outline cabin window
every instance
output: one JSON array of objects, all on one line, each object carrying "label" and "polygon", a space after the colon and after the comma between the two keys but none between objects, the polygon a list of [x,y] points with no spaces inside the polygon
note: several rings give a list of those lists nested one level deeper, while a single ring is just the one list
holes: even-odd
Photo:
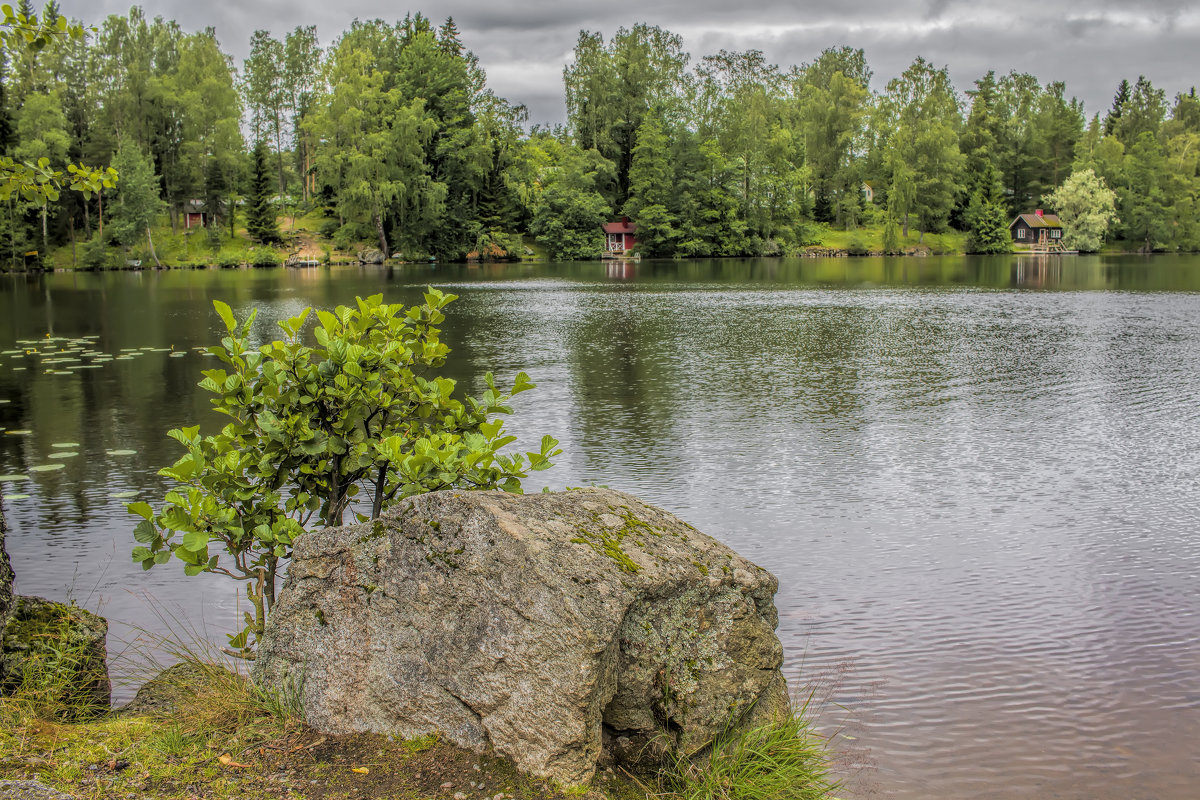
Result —
[{"label": "cabin window", "polygon": [[1051,237],[1054,238],[1060,238],[1061,236],[1061,231],[1056,229],[1051,231]]},{"label": "cabin window", "polygon": [[1023,228],[1018,228],[1017,233],[1017,239],[1025,239],[1026,230]]}]

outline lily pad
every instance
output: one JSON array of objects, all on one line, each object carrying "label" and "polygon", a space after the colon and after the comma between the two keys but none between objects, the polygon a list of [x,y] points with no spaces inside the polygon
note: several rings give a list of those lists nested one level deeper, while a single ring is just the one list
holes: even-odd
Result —
[{"label": "lily pad", "polygon": [[105,453],[110,456],[127,456],[136,454],[138,452],[136,450],[128,449],[118,449],[114,450],[109,450]]},{"label": "lily pad", "polygon": [[35,472],[48,472],[62,469],[66,466],[61,463],[53,463],[51,464],[46,464],[30,467],[28,471]]},{"label": "lily pad", "polygon": [[51,444],[51,448],[62,449],[75,449],[81,446],[77,443],[73,442],[60,442]]},{"label": "lily pad", "polygon": [[30,480],[29,476],[22,474],[10,474],[8,475],[0,475],[0,483],[11,482],[15,482],[25,480]]},{"label": "lily pad", "polygon": [[21,436],[33,434],[31,430],[23,429],[21,430],[12,430],[6,431],[7,435]]},{"label": "lily pad", "polygon": [[136,497],[139,493],[136,491],[125,491],[121,492],[112,493],[108,496],[115,499],[126,499]]},{"label": "lily pad", "polygon": [[60,451],[48,455],[49,458],[56,459],[63,459],[76,457],[80,454],[75,451]]},{"label": "lily pad", "polygon": [[174,358],[178,358],[186,356],[187,354],[183,352],[172,352],[169,357]]},{"label": "lily pad", "polygon": [[4,500],[12,501],[28,499],[32,496],[28,494],[4,494],[3,497]]},{"label": "lily pad", "polygon": [[9,404],[11,401],[7,399],[0,399],[0,405],[7,404]]}]

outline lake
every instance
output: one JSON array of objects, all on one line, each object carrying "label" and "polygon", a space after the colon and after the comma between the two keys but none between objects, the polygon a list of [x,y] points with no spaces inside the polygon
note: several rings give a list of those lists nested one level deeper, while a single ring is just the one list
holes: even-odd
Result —
[{"label": "lake", "polygon": [[186,578],[176,564],[146,572],[129,562],[134,520],[123,508],[130,499],[161,500],[166,484],[154,474],[180,453],[167,428],[215,418],[196,383],[211,361],[194,349],[215,342],[222,328],[210,301],[228,301],[239,318],[258,307],[257,336],[273,339],[275,319],[381,292],[392,302],[416,302],[427,283],[458,294],[443,334],[455,351],[446,371],[477,392],[488,369],[507,380],[524,369],[540,386],[519,398],[509,425],[531,447],[547,432],[563,442],[556,468],[527,481],[526,489],[601,484],[628,491],[677,514],[775,573],[788,681],[823,698],[822,729],[835,737],[852,798],[1193,798],[1200,783],[1200,382],[1200,257],[1161,257],[824,259],[559,264],[0,275],[0,468],[0,474],[29,474],[31,480],[1,483],[19,592],[74,600],[109,617],[118,678],[134,671],[121,642],[177,624],[221,642],[240,617],[235,586],[216,576]]}]

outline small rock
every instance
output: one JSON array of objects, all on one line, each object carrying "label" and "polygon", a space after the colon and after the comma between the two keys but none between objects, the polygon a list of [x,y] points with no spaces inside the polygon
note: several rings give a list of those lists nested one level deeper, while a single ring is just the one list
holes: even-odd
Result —
[{"label": "small rock", "polygon": [[63,704],[67,716],[78,718],[106,713],[110,706],[111,689],[106,660],[107,620],[83,609],[35,597],[17,597],[16,602],[3,628],[0,649],[0,693],[10,693],[20,686],[27,666],[54,670],[64,688],[57,700]]},{"label": "small rock", "polygon": [[466,796],[463,792],[458,792],[453,795],[453,800],[466,800]]},{"label": "small rock", "polygon": [[446,782],[441,785],[442,790],[443,789],[448,789],[453,788],[453,784],[449,782]]},{"label": "small rock", "polygon": [[0,799],[5,800],[71,800],[70,796],[34,780],[21,780],[19,781],[0,781]]}]

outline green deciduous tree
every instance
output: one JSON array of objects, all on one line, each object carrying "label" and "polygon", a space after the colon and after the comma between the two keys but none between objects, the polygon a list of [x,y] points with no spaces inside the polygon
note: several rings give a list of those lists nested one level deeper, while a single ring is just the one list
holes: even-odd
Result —
[{"label": "green deciduous tree", "polygon": [[1099,251],[1110,225],[1116,218],[1116,194],[1089,168],[1071,174],[1056,191],[1046,198],[1046,202],[1057,214],[1064,224],[1065,229],[1063,243],[1067,248],[1087,252]]},{"label": "green deciduous tree", "polygon": [[129,139],[124,139],[114,158],[114,168],[123,176],[111,214],[111,235],[128,250],[144,236],[156,265],[160,265],[154,248],[151,227],[165,208],[159,194],[159,181],[149,160],[140,148]]},{"label": "green deciduous tree", "polygon": [[959,126],[961,122],[958,103],[946,69],[936,69],[919,57],[901,76],[890,82],[880,104],[880,114],[888,132],[885,145],[885,163],[891,175],[889,192],[898,194],[897,211],[903,215],[905,235],[908,227],[908,214],[916,215],[921,233],[941,230],[946,226],[958,192],[963,160],[959,147]]},{"label": "green deciduous tree", "polygon": [[613,177],[613,164],[594,150],[583,151],[575,145],[563,144],[552,139],[542,143],[551,151],[541,171],[540,186],[532,197],[531,231],[539,243],[546,247],[553,260],[595,259],[602,250],[601,226],[612,216],[612,209],[597,187]]},{"label": "green deciduous tree", "polygon": [[311,309],[279,323],[285,338],[256,348],[251,341],[254,313],[239,325],[227,304],[215,303],[228,334],[210,351],[223,366],[205,372],[200,386],[214,395],[213,407],[229,420],[217,434],[202,437],[198,427],[179,428],[168,433],[186,449],[179,461],[159,474],[176,482],[157,512],[147,503],[130,503],[129,510],[142,518],[135,531],[134,560],[148,569],[177,557],[189,575],[216,573],[244,582],[251,607],[244,630],[230,637],[231,654],[251,657],[274,603],[280,567],[290,556],[294,541],[311,525],[340,525],[348,509],[361,521],[376,518],[392,503],[415,494],[442,489],[498,489],[520,493],[522,477],[548,467],[559,452],[556,440],[546,435],[537,451],[518,454],[504,451],[516,438],[506,434],[500,415],[511,413],[510,398],[534,386],[522,372],[509,390],[498,390],[490,373],[483,397],[458,399],[454,380],[424,374],[443,365],[450,348],[439,339],[444,307],[456,298],[430,288],[420,306],[385,305],[379,295],[357,300],[356,306],[317,312],[316,348],[306,343],[303,333]]},{"label": "green deciduous tree", "polygon": [[670,211],[674,198],[674,178],[670,160],[669,142],[660,121],[651,115],[645,119],[639,129],[630,172],[630,196],[622,212],[638,224],[637,235],[639,249],[652,257],[673,254],[673,241],[677,236],[675,215]]}]

